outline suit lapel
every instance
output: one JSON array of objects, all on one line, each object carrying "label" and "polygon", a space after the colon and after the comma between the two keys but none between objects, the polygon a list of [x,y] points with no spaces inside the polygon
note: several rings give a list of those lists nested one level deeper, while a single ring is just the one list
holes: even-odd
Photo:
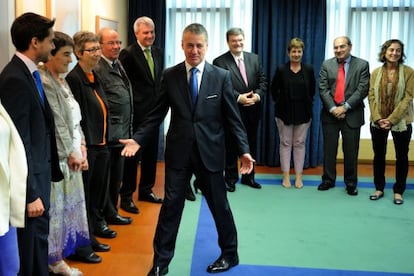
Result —
[{"label": "suit lapel", "polygon": [[[143,72],[145,72],[145,75],[147,79],[151,82],[153,82],[154,81],[151,74],[149,66],[146,59],[145,55],[140,46],[139,46],[137,42],[135,45],[136,56],[138,60],[138,62],[137,63],[142,66]],[[155,69],[155,59],[154,61],[154,71]]]},{"label": "suit lapel", "polygon": [[188,107],[191,113],[192,107],[191,98],[189,88],[187,77],[186,67],[184,62],[178,66],[177,74],[176,78],[178,87],[177,88],[178,93],[180,93],[180,95],[183,99],[183,100]]},{"label": "suit lapel", "polygon": [[[228,52],[227,59],[227,61],[229,65],[230,70],[233,72],[231,75],[235,76],[237,80],[241,85],[245,86],[245,83],[239,69],[238,65],[235,61],[233,57],[230,52]],[[246,71],[247,76],[249,75],[248,72],[248,66],[246,66],[246,56],[244,53],[244,60]],[[249,80],[249,77],[248,78]]]}]

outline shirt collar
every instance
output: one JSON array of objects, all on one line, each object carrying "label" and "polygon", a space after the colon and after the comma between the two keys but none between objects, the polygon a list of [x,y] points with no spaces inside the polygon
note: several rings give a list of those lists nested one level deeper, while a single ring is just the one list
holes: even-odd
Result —
[{"label": "shirt collar", "polygon": [[147,49],[150,49],[151,51],[151,45],[150,47],[146,47],[142,46],[138,40],[137,41],[137,42],[139,46],[142,50],[143,52]]},{"label": "shirt collar", "polygon": [[20,58],[25,64],[28,68],[30,72],[31,73],[32,73],[37,70],[37,65],[28,57],[27,56],[20,52],[16,52],[16,56]]},{"label": "shirt collar", "polygon": [[[205,61],[204,59],[201,63],[196,66],[196,67],[200,72],[202,75],[205,65]],[[194,67],[192,66],[188,63],[187,62],[186,60],[185,62],[186,72],[189,73],[191,69],[192,68]]]},{"label": "shirt collar", "polygon": [[102,60],[103,58],[112,68],[112,64],[115,62],[117,62],[117,60],[114,60],[112,61],[107,58],[103,55],[101,55]]}]

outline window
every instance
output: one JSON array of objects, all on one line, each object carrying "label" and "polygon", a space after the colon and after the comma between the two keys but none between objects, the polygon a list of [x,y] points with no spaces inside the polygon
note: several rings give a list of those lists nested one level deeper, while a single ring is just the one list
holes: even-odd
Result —
[{"label": "window", "polygon": [[208,50],[206,54],[206,60],[211,63],[215,57],[220,55],[228,50],[226,39],[226,31],[232,27],[239,27],[243,29],[245,33],[245,50],[250,52],[251,46],[252,6],[252,0],[241,0],[237,1],[225,0],[167,0],[167,16],[165,55],[166,53],[166,67],[169,67],[185,60],[181,45],[182,30],[188,25],[192,23],[202,23],[207,30],[209,38]]}]

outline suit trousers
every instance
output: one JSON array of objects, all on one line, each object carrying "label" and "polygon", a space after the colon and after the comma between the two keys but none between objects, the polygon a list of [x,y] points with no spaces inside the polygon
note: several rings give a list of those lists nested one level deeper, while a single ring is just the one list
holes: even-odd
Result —
[{"label": "suit trousers", "polygon": [[122,185],[120,191],[121,199],[131,199],[133,194],[137,187],[137,177],[138,165],[140,164],[141,168],[140,171],[140,175],[139,194],[147,194],[151,193],[155,183],[156,175],[156,167],[157,167],[159,130],[158,130],[150,136],[152,137],[148,141],[152,141],[144,145],[134,157],[125,158],[124,165],[124,169],[123,180]]},{"label": "suit trousers", "polygon": [[[246,107],[239,107],[241,118],[243,122],[246,132],[248,140],[251,155],[254,159],[256,157],[257,147],[257,134],[260,117],[260,103],[254,106]],[[238,151],[236,143],[229,133],[226,132],[226,160],[225,177],[226,181],[238,181]],[[254,168],[250,174],[242,176],[242,182],[252,180],[254,180],[255,171]]]},{"label": "suit trousers", "polygon": [[48,244],[49,222],[48,210],[46,210],[41,216],[34,218],[27,218],[26,223],[24,228],[18,228],[17,232],[20,261],[20,267],[19,276],[30,276],[34,275],[45,276],[49,276],[48,267]]},{"label": "suit trousers", "polygon": [[323,122],[322,124],[324,143],[324,164],[322,181],[326,183],[335,184],[336,178],[336,165],[339,135],[340,133],[342,137],[342,148],[344,159],[344,182],[347,187],[356,187],[358,181],[357,170],[359,146],[360,134],[360,127],[354,128],[349,127],[345,119],[343,120],[338,120],[335,122]]},{"label": "suit trousers", "polygon": [[[406,188],[406,182],[408,173],[409,163],[408,159],[409,145],[412,133],[412,124],[407,125],[407,130],[401,132],[391,131],[393,139],[396,158],[395,177],[396,182],[393,187],[394,194],[395,193],[403,194]],[[386,185],[385,178],[386,154],[388,135],[391,130],[385,130],[371,126],[370,128],[372,143],[374,154],[373,166],[374,170],[374,183],[377,191],[384,191],[385,185]]]},{"label": "suit trousers", "polygon": [[185,195],[189,181],[194,173],[199,183],[199,187],[206,200],[215,222],[218,233],[218,242],[221,249],[221,256],[231,259],[237,256],[237,233],[233,217],[228,200],[222,171],[214,172],[208,171],[204,166],[198,150],[194,145],[192,156],[187,165],[182,169],[176,169],[171,167],[166,159],[165,184],[165,197],[160,212],[154,239],[154,266],[166,267],[170,262],[174,254],[176,240],[181,219],[185,201]]},{"label": "suit trousers", "polygon": [[123,176],[124,166],[124,162],[125,158],[121,156],[122,147],[118,145],[108,146],[110,155],[109,162],[109,182],[104,212],[106,218],[115,217],[118,213],[117,207],[118,203],[118,199]]},{"label": "suit trousers", "polygon": [[88,155],[89,169],[83,173],[86,209],[88,217],[88,223],[91,237],[97,227],[101,227],[105,222],[103,215],[108,188],[109,160],[109,152],[107,146],[88,146]]}]

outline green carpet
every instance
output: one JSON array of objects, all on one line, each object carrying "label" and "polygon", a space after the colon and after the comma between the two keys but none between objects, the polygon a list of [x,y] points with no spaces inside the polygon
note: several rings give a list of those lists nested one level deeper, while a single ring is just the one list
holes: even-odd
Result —
[{"label": "green carpet", "polygon": [[[400,206],[394,205],[392,190],[386,188],[384,198],[378,201],[371,201],[367,198],[373,191],[372,181],[368,178],[360,179],[358,196],[352,197],[347,195],[339,180],[336,188],[326,191],[317,191],[316,187],[319,183],[321,176],[305,176],[305,188],[299,190],[294,188],[286,189],[280,186],[280,175],[259,175],[255,178],[264,185],[260,191],[237,183],[235,192],[228,195],[238,230],[240,265],[327,269],[332,271],[339,270],[325,275],[347,275],[345,271],[357,271],[395,273],[401,275],[414,273],[414,189],[407,189],[404,195],[405,203]],[[201,195],[198,193],[196,203],[187,201],[176,246],[175,256],[170,266],[170,275],[204,275],[206,266],[213,261],[219,254],[215,229],[205,203],[201,204]],[[243,267],[238,266],[228,272],[238,269],[238,273],[230,275],[243,275]],[[211,225],[204,229],[199,224],[208,219]],[[196,242],[196,235],[201,242]]]}]

